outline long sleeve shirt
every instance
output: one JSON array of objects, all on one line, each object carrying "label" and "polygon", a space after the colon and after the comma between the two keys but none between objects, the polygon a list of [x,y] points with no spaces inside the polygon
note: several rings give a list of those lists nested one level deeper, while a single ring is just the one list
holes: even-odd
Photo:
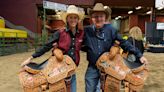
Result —
[{"label": "long sleeve shirt", "polygon": [[39,49],[32,55],[34,59],[35,58],[38,57],[42,55],[48,51],[52,48],[53,48],[53,43],[56,43],[54,42],[58,43],[58,48],[62,50],[64,54],[66,54],[70,56],[76,64],[77,65],[79,64],[80,58],[79,52],[80,50],[83,39],[84,31],[82,30],[77,30],[77,31],[74,36],[70,30],[59,30],[61,31],[56,31],[53,35],[53,37],[43,46]]},{"label": "long sleeve shirt", "polygon": [[135,49],[133,45],[127,41],[122,39],[121,35],[117,33],[117,31],[113,28],[111,24],[105,24],[102,28],[98,29],[96,29],[94,25],[91,25],[84,28],[84,33],[85,31],[84,38],[84,45],[86,49],[87,55],[87,59],[89,62],[89,64],[95,66],[96,62],[101,55],[105,52],[108,52],[110,49],[114,44],[115,40],[118,40],[120,42],[120,46],[125,50],[133,53],[138,57],[140,58],[142,56],[142,52],[141,54],[140,51]]}]

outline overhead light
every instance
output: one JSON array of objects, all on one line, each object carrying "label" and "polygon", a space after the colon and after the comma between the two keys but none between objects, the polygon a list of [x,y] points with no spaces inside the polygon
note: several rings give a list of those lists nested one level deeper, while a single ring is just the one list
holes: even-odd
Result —
[{"label": "overhead light", "polygon": [[107,9],[108,7],[109,6],[104,6],[104,9]]},{"label": "overhead light", "polygon": [[143,7],[139,6],[134,9],[138,10],[142,8]]},{"label": "overhead light", "polygon": [[118,18],[122,18],[122,16],[118,16]]},{"label": "overhead light", "polygon": [[118,20],[120,18],[116,17],[115,20]]},{"label": "overhead light", "polygon": [[122,18],[122,16],[118,16],[114,19],[117,20],[121,18]]},{"label": "overhead light", "polygon": [[150,11],[146,12],[146,14],[151,14],[152,12],[153,11]]},{"label": "overhead light", "polygon": [[132,14],[134,12],[132,11],[128,11],[128,14]]},{"label": "overhead light", "polygon": [[162,10],[164,7],[158,7],[157,10]]}]

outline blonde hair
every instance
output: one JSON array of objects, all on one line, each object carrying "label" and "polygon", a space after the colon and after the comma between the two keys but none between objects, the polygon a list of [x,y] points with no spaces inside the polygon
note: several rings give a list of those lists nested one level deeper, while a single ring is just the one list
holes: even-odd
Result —
[{"label": "blonde hair", "polygon": [[131,28],[129,32],[129,37],[131,37],[135,39],[136,40],[142,40],[142,33],[141,29],[137,26],[135,26]]}]

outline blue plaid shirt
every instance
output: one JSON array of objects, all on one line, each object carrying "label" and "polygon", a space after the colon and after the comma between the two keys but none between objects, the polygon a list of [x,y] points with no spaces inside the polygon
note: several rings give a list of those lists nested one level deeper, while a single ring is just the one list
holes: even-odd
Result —
[{"label": "blue plaid shirt", "polygon": [[106,24],[100,29],[96,29],[94,25],[92,25],[85,27],[84,32],[85,30],[84,34],[85,32],[84,39],[84,46],[87,53],[87,60],[89,61],[89,65],[94,65],[95,67],[96,62],[101,55],[105,52],[108,52],[110,49],[114,44],[115,40],[118,40],[120,42],[120,46],[126,51],[128,51],[134,53],[139,59],[142,55],[139,50],[134,48],[128,41],[122,39],[121,35],[117,33],[117,31],[113,28],[111,24]]}]

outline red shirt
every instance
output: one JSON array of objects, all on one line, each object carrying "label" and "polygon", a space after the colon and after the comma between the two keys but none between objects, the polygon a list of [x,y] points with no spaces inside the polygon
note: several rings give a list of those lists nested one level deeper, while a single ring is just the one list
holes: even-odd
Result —
[{"label": "red shirt", "polygon": [[[64,53],[65,54],[69,53],[67,52],[71,49],[70,47],[72,42],[71,38],[72,39],[68,30],[63,29],[63,30],[56,31],[53,35],[52,39],[49,40],[48,43],[47,43],[39,49],[32,55],[34,58],[38,57],[42,55],[46,52],[50,50],[52,47],[53,49],[53,43],[57,42],[58,44],[58,48],[62,50]],[[74,51],[75,55],[75,61],[74,61],[76,64],[77,65],[79,64],[80,58],[80,52],[79,54],[81,47],[82,43],[84,34],[84,31],[82,30],[78,30],[77,32],[76,30],[75,37],[75,51],[74,49],[75,53]],[[68,55],[71,57],[73,56]]]}]

